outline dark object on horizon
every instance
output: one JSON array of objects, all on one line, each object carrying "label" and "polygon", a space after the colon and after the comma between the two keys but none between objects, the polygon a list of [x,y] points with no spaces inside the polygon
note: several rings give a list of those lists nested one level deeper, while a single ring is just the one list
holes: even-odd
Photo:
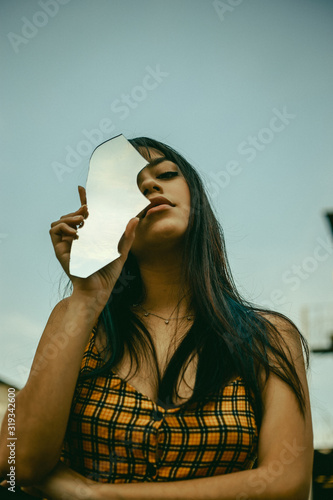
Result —
[{"label": "dark object on horizon", "polygon": [[332,233],[333,236],[333,212],[327,212],[325,215],[328,219]]},{"label": "dark object on horizon", "polygon": [[332,353],[333,351],[333,333],[330,337],[331,343],[327,348],[313,348],[312,347],[311,352],[316,353]]},{"label": "dark object on horizon", "polygon": [[326,450],[323,452],[316,450],[314,452],[313,479],[313,500],[332,500],[333,494],[333,450]]}]

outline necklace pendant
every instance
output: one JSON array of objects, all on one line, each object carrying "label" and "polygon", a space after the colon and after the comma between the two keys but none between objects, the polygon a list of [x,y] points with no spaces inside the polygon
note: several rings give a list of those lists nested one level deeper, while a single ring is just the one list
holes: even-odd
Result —
[{"label": "necklace pendant", "polygon": [[165,320],[165,324],[168,324],[169,322],[169,320]]},{"label": "necklace pendant", "polygon": [[147,317],[149,314],[149,312],[147,312],[143,314],[145,315],[143,316]]}]

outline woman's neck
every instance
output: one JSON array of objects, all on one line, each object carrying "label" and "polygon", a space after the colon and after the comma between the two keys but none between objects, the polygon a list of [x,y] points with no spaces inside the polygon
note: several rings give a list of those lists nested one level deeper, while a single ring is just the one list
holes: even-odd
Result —
[{"label": "woman's neck", "polygon": [[141,277],[143,281],[146,293],[144,301],[141,305],[148,311],[159,313],[168,317],[177,306],[179,306],[178,313],[179,316],[185,315],[188,310],[190,298],[187,287],[184,288],[182,281],[182,268],[181,257],[176,255],[171,256],[170,255],[157,258],[147,259],[143,262],[139,262]]}]

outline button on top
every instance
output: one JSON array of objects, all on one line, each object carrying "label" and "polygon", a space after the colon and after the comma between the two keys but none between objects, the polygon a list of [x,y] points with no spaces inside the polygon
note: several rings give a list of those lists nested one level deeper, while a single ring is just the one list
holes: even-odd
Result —
[{"label": "button on top", "polygon": [[153,419],[158,421],[162,419],[163,419],[163,414],[162,412],[158,410],[154,410],[153,415]]}]

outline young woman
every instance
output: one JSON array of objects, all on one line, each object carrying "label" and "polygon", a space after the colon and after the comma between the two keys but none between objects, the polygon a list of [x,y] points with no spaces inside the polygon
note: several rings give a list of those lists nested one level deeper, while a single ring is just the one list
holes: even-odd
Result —
[{"label": "young woman", "polygon": [[[88,215],[84,189],[80,188],[81,208],[51,224],[50,232],[56,255],[72,283],[72,293],[54,308],[40,341],[27,384],[17,395],[16,436],[16,478],[27,490],[50,498],[121,499],[220,499],[280,499],[307,500],[311,479],[313,450],[312,425],[303,351],[309,357],[306,342],[294,324],[283,315],[256,308],[240,297],[233,282],[227,260],[222,231],[214,215],[197,172],[180,154],[164,144],[147,138],[138,138],[130,141],[147,160],[147,166],[137,174],[138,187],[147,198],[148,208],[129,221],[119,245],[120,258],[86,279],[69,276],[69,260],[72,241],[77,237],[77,228]],[[5,425],[1,439],[1,472],[8,474]]]}]

